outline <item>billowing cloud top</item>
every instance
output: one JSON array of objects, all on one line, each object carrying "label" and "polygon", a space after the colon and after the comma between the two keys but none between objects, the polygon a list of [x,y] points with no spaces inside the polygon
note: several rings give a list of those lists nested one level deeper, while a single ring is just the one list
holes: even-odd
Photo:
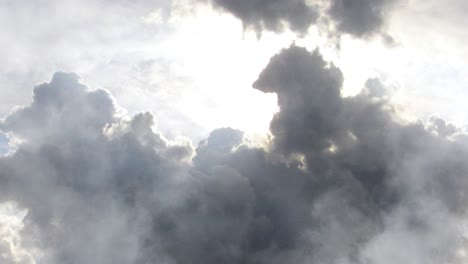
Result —
[{"label": "billowing cloud top", "polygon": [[[340,69],[325,61],[318,51],[310,52],[294,45],[274,56],[253,85],[256,89],[277,94],[280,109],[271,122],[272,140],[266,148],[245,144],[243,132],[229,128],[215,130],[195,150],[187,140],[169,141],[154,131],[153,114],[142,113],[129,118],[117,116],[115,102],[107,91],[87,89],[74,74],[56,72],[51,82],[38,85],[34,91],[33,102],[28,106],[18,109],[1,122],[1,130],[11,137],[21,138],[23,142],[14,153],[0,158],[0,199],[15,201],[28,210],[22,242],[34,258],[26,258],[23,263],[279,263],[462,263],[465,240],[460,229],[465,223],[468,183],[466,162],[468,155],[467,138],[441,119],[434,118],[430,127],[417,123],[403,124],[396,119],[383,95],[383,85],[374,78],[358,96],[344,98],[340,95],[343,79]],[[5,263],[19,263],[15,259],[2,256]]]}]

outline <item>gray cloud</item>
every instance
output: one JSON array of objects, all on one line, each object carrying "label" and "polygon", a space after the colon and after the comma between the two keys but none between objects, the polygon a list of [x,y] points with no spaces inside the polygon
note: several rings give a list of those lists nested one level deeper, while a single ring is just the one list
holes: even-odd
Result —
[{"label": "gray cloud", "polygon": [[395,3],[395,0],[334,0],[330,2],[330,6],[327,13],[336,24],[338,31],[360,37],[364,37],[379,32],[384,25],[386,16],[391,5]]},{"label": "gray cloud", "polygon": [[397,0],[328,0],[322,1],[318,0],[314,1],[298,0],[257,0],[253,1],[245,0],[240,1],[232,0],[212,0],[213,5],[231,13],[243,22],[244,27],[248,28],[252,28],[258,32],[264,30],[281,31],[286,27],[301,33],[307,32],[308,28],[317,23],[320,16],[326,21],[331,22],[339,33],[350,34],[357,37],[366,37],[380,32],[385,23],[385,19],[390,8]]},{"label": "gray cloud", "polygon": [[171,144],[151,131],[152,117],[149,113],[137,115],[130,120],[117,120],[112,99],[107,92],[100,90],[91,91],[79,82],[75,74],[56,73],[51,82],[36,86],[31,105],[18,110],[5,119],[1,128],[24,139],[25,143],[19,147],[15,154],[1,159],[2,198],[6,200],[16,200],[23,206],[30,209],[26,220],[29,224],[25,232],[31,243],[37,242],[46,255],[38,263],[135,263],[139,253],[141,232],[145,230],[142,225],[145,215],[139,213],[140,207],[159,202],[157,197],[152,197],[156,192],[165,197],[158,189],[165,192],[168,182],[178,174],[178,168],[185,166],[183,160],[192,154],[191,147],[183,143]]},{"label": "gray cloud", "polygon": [[397,120],[384,96],[384,86],[376,79],[370,80],[362,93],[354,97],[344,98],[340,95],[343,79],[340,69],[322,59],[319,51],[309,52],[303,48],[292,46],[274,56],[254,84],[255,89],[277,94],[280,109],[271,122],[272,141],[264,148],[247,145],[241,131],[230,128],[215,129],[195,150],[188,141],[168,141],[154,130],[152,113],[142,113],[129,118],[117,116],[115,103],[110,94],[102,90],[91,90],[81,83],[75,74],[56,73],[51,82],[36,86],[31,105],[16,110],[0,123],[1,130],[24,140],[14,154],[0,158],[0,200],[15,200],[29,211],[23,236],[24,245],[40,249],[43,255],[33,255],[38,263],[327,263],[366,263],[385,264],[396,261],[414,263],[442,262],[463,263],[457,251],[465,246],[460,227],[465,224],[468,146],[466,137],[440,119],[433,119],[427,127],[421,123],[405,124]]},{"label": "gray cloud", "polygon": [[317,21],[318,14],[316,9],[306,4],[306,1],[302,0],[282,1],[284,0],[257,0],[253,1],[245,0],[238,1],[232,0],[214,0],[213,4],[220,7],[225,10],[230,12],[241,20],[245,27],[251,27],[258,31],[265,30],[282,31],[284,28],[286,22],[291,29],[302,32],[306,32],[309,26]]}]

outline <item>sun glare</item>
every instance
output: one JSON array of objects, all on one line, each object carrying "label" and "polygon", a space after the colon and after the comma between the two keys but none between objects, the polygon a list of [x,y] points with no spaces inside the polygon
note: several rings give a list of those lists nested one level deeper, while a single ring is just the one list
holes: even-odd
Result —
[{"label": "sun glare", "polygon": [[239,21],[230,15],[219,13],[211,8],[201,7],[193,11],[191,16],[178,17],[176,12],[171,18],[172,25],[177,28],[176,32],[172,37],[169,45],[178,58],[180,71],[191,80],[192,91],[187,91],[190,96],[184,96],[179,101],[178,107],[181,112],[188,113],[199,123],[211,128],[230,126],[244,131],[248,133],[266,133],[272,116],[278,109],[275,94],[265,94],[252,88],[252,84],[258,77],[259,72],[267,65],[271,55],[290,45],[294,39],[294,35],[286,33],[282,34],[264,33],[259,40],[255,31],[245,31]]}]

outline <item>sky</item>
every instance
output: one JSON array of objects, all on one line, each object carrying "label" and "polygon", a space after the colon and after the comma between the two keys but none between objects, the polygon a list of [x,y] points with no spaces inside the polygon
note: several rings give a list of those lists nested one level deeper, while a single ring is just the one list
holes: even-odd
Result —
[{"label": "sky", "polygon": [[468,89],[468,35],[466,31],[468,4],[460,0],[121,0],[0,0],[0,171],[0,264],[124,263],[135,264],[158,263],[176,264],[181,263],[295,263],[342,264],[432,263],[461,264],[467,262],[468,148]]}]

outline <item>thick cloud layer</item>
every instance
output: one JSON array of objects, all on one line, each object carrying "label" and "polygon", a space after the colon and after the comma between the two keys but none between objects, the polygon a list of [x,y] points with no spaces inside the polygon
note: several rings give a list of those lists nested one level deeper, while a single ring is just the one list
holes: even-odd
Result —
[{"label": "thick cloud layer", "polygon": [[465,242],[461,228],[465,223],[468,184],[466,160],[468,156],[467,138],[441,119],[434,118],[431,125],[400,123],[382,94],[383,85],[377,80],[370,80],[362,94],[344,99],[340,94],[343,78],[339,69],[323,60],[318,50],[312,53],[303,48],[292,46],[274,56],[254,84],[256,89],[277,94],[280,109],[271,122],[272,139],[267,147],[257,147],[247,144],[241,131],[229,128],[215,130],[194,149],[186,139],[171,143],[155,132],[153,114],[143,112],[131,118],[119,117],[112,97],[105,91],[87,89],[74,74],[56,73],[51,82],[36,86],[32,104],[13,113],[0,124],[1,131],[24,140],[15,153],[0,158],[0,200],[14,200],[28,210],[22,242],[38,263],[301,263],[462,263]]},{"label": "thick cloud layer", "polygon": [[312,25],[316,24],[320,16],[333,25],[338,33],[345,33],[360,37],[365,37],[379,32],[384,23],[389,9],[396,0],[316,0],[312,1],[300,0],[234,0],[212,0],[213,4],[231,13],[242,21],[245,27],[251,27],[258,32],[265,30],[282,31],[286,25],[292,30],[303,33]]}]

